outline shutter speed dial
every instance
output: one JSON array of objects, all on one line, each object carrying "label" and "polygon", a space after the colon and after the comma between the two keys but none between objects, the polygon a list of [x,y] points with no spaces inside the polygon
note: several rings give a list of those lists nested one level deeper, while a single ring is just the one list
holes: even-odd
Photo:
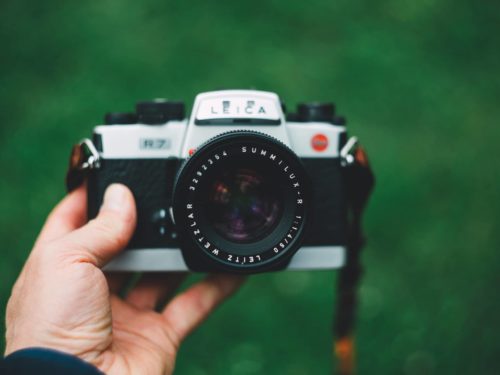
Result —
[{"label": "shutter speed dial", "polygon": [[136,111],[139,123],[151,125],[163,124],[172,120],[182,120],[185,116],[185,106],[183,102],[177,101],[172,101],[165,99],[156,99],[149,101],[144,101],[136,103]]},{"label": "shutter speed dial", "polygon": [[185,106],[183,102],[164,99],[155,99],[148,101],[141,101],[136,104],[136,112],[110,112],[105,115],[104,122],[107,125],[122,125],[142,123],[148,125],[157,125],[166,123],[173,120],[183,120],[185,117]]}]

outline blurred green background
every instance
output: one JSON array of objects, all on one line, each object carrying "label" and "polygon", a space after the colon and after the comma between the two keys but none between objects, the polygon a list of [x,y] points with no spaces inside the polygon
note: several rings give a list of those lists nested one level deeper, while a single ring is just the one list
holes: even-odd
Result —
[{"label": "blurred green background", "polygon": [[[290,108],[302,100],[335,100],[339,112],[348,116],[350,132],[359,136],[369,152],[379,182],[365,219],[369,240],[364,256],[366,271],[362,284],[357,339],[360,374],[500,374],[500,267],[499,201],[496,187],[500,184],[498,149],[500,137],[500,3],[493,1],[411,0],[355,1],[176,1],[4,1],[0,3],[0,271],[0,318],[16,277],[49,210],[64,194],[63,181],[70,145],[90,133],[106,111],[132,109],[136,100],[162,96],[191,102],[197,92],[219,88],[257,88],[279,92]],[[186,341],[179,353],[177,374],[324,374],[331,371],[331,317],[335,272],[287,272],[255,277]]]}]

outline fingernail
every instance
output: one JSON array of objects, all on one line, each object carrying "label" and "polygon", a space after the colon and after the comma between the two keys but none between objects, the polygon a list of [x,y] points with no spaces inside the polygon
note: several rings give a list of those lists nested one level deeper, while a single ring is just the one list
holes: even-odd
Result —
[{"label": "fingernail", "polygon": [[111,210],[118,211],[123,211],[125,207],[127,193],[127,188],[120,184],[111,184],[106,190],[104,196],[103,203],[101,209]]}]

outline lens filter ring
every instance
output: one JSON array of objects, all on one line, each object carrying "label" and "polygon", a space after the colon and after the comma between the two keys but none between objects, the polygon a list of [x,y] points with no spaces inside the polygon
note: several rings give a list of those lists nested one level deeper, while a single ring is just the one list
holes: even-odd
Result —
[{"label": "lens filter ring", "polygon": [[310,182],[302,163],[295,153],[273,137],[253,131],[234,131],[220,134],[204,144],[181,166],[174,185],[173,210],[183,255],[201,257],[216,263],[220,268],[238,272],[250,272],[268,268],[291,257],[298,249],[302,241],[310,207]]}]

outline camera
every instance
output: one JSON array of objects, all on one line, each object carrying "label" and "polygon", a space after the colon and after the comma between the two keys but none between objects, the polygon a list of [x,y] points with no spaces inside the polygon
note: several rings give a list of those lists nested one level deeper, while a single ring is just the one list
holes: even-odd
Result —
[{"label": "camera", "polygon": [[347,216],[346,189],[343,162],[348,141],[344,117],[336,116],[334,103],[311,102],[299,104],[295,112],[287,114],[285,107],[276,93],[253,90],[220,90],[197,94],[189,118],[183,102],[159,99],[137,103],[135,113],[106,113],[104,124],[95,127],[89,146],[93,153],[94,167],[90,169],[87,178],[89,220],[97,215],[106,187],[112,183],[122,183],[129,187],[135,198],[137,209],[137,227],[128,247],[106,267],[110,271],[176,271],[252,273],[290,269],[326,269],[339,268],[344,264],[347,239]]}]

